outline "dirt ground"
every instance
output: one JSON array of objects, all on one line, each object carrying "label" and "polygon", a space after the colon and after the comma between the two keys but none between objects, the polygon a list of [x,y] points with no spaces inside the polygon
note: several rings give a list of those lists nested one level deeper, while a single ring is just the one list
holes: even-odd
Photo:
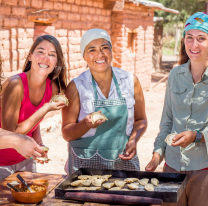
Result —
[{"label": "dirt ground", "polygon": [[[166,86],[166,81],[160,83],[154,88],[152,88],[159,80],[168,74],[174,63],[174,59],[168,58],[170,59],[164,59],[163,64],[163,71],[160,73],[153,73],[152,78],[151,87],[149,91],[144,91],[144,94],[146,106],[146,112],[148,120],[148,127],[145,133],[141,138],[138,143],[137,147],[137,151],[140,162],[141,171],[144,171],[146,166],[151,159],[152,155],[154,141],[159,131],[159,126],[163,105]],[[49,118],[50,114],[41,124],[41,132],[44,144],[50,148],[48,157],[52,160],[47,164],[42,165],[37,163],[37,172],[59,174],[65,174],[64,167],[68,155],[67,150],[67,142],[62,138],[61,131],[61,116],[60,112],[56,112],[53,116]],[[156,171],[162,171],[164,160],[158,167]]]}]

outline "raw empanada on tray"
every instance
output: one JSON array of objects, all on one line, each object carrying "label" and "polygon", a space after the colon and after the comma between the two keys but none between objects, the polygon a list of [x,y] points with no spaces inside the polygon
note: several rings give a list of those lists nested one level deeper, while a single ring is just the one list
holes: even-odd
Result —
[{"label": "raw empanada on tray", "polygon": [[121,188],[119,187],[113,187],[108,190],[121,190]]},{"label": "raw empanada on tray", "polygon": [[114,182],[117,187],[123,188],[125,186],[126,182],[119,180],[115,180]]},{"label": "raw empanada on tray", "polygon": [[144,186],[144,185],[148,184],[149,180],[150,179],[144,178],[142,179],[141,179],[138,181],[139,183],[140,184]]},{"label": "raw empanada on tray", "polygon": [[144,186],[145,190],[150,191],[154,191],[154,185],[150,183],[149,183]]},{"label": "raw empanada on tray", "polygon": [[93,185],[97,187],[101,187],[102,183],[107,180],[105,179],[93,179],[92,182]]},{"label": "raw empanada on tray", "polygon": [[86,190],[88,188],[86,187],[76,187],[78,188],[74,188],[74,190]]},{"label": "raw empanada on tray", "polygon": [[77,185],[81,184],[82,180],[77,180],[73,182],[72,181],[71,186],[79,186]]},{"label": "raw empanada on tray", "polygon": [[159,186],[159,180],[155,178],[153,178],[152,177],[151,182],[154,186]]},{"label": "raw empanada on tray", "polygon": [[113,187],[114,186],[114,182],[110,182],[112,183],[104,183],[102,186],[107,189],[109,189]]},{"label": "raw empanada on tray", "polygon": [[137,183],[133,183],[126,185],[129,186],[127,187],[133,190],[140,188],[139,187],[139,183],[135,184]]},{"label": "raw empanada on tray", "polygon": [[100,187],[87,187],[86,190],[100,190],[102,188]]},{"label": "raw empanada on tray", "polygon": [[82,180],[81,184],[84,186],[90,186],[90,185],[92,182],[92,180]]},{"label": "raw empanada on tray", "polygon": [[127,184],[128,183],[138,182],[140,180],[137,178],[127,178],[124,180]]},{"label": "raw empanada on tray", "polygon": [[113,175],[103,175],[98,179],[108,179]]},{"label": "raw empanada on tray", "polygon": [[91,179],[89,178],[92,176],[88,175],[82,175],[78,176],[78,179],[83,180]]}]

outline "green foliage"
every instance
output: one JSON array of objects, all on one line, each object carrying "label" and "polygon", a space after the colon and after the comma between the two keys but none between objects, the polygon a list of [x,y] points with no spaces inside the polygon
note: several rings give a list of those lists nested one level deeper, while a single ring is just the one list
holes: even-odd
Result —
[{"label": "green foliage", "polygon": [[205,10],[205,1],[200,2],[197,0],[149,0],[161,3],[166,7],[172,9],[178,10],[180,12],[179,14],[175,14],[163,11],[157,10],[155,10],[155,16],[163,17],[164,19],[164,23],[172,22],[173,23],[181,23],[185,24],[185,21],[192,15],[197,12],[204,12]]}]

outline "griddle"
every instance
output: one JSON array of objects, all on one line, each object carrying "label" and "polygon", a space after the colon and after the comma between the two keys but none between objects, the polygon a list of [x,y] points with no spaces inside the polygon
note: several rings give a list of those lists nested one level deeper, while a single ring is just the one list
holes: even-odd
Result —
[{"label": "griddle", "polygon": [[[114,194],[123,195],[138,196],[162,199],[164,203],[165,202],[177,202],[186,186],[187,182],[187,174],[174,173],[152,172],[135,171],[115,170],[102,169],[86,168],[80,168],[80,169],[67,178],[67,179],[55,188],[55,199],[65,199],[65,192],[76,192],[99,193]],[[110,191],[102,187],[101,190],[73,190],[73,187],[70,186],[70,183],[76,180],[79,175],[112,175],[108,182],[119,180],[123,180],[126,178],[132,178],[132,177],[140,179],[145,178],[151,179],[152,178],[158,178],[160,187],[154,187],[154,191],[146,191],[142,185],[139,185],[139,188],[135,190],[121,191],[120,190],[116,191]],[[127,186],[123,187],[127,189]]]}]

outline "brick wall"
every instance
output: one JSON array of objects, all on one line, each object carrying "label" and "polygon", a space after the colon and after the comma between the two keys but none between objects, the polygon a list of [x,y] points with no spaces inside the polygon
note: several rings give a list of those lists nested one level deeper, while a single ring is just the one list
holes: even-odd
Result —
[{"label": "brick wall", "polygon": [[[154,10],[141,5],[137,6],[132,3],[126,3],[123,12],[115,12],[103,9],[103,0],[25,0],[25,5],[23,0],[0,0],[0,51],[3,58],[3,71],[21,71],[28,51],[33,42],[34,32],[34,28],[41,28],[33,22],[28,20],[28,16],[33,12],[44,9],[50,9],[46,11],[48,15],[57,16],[58,20],[49,25],[56,28],[54,34],[59,41],[62,47],[64,53],[67,69],[67,77],[71,79],[86,70],[86,64],[81,56],[80,49],[80,40],[85,31],[94,28],[101,28],[107,31],[112,38],[114,60],[113,65],[134,73],[138,76],[143,88],[149,88],[151,78],[152,60],[153,28],[153,20]],[[132,55],[128,49],[128,34],[134,31],[135,51]]]}]

